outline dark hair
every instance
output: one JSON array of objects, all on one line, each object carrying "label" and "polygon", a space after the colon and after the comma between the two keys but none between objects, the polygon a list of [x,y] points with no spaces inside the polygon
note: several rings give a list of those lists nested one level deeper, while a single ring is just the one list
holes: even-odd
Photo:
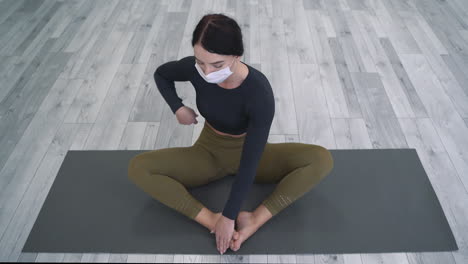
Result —
[{"label": "dark hair", "polygon": [[199,42],[203,48],[209,52],[225,55],[243,56],[244,50],[241,29],[235,20],[223,14],[219,13],[220,14],[208,14],[204,15],[197,25],[193,32],[192,41],[192,47]]}]

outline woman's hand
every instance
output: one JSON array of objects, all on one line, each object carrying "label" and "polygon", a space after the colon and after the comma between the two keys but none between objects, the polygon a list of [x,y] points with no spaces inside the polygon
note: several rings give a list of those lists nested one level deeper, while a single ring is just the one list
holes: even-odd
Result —
[{"label": "woman's hand", "polygon": [[198,124],[198,122],[196,119],[198,116],[192,108],[186,106],[182,106],[175,112],[176,116],[177,119],[179,123],[185,125]]},{"label": "woman's hand", "polygon": [[217,248],[220,253],[222,254],[229,248],[232,237],[234,233],[234,229],[235,221],[228,218],[222,215],[221,215],[218,220],[213,231],[210,233],[215,233],[216,237]]}]

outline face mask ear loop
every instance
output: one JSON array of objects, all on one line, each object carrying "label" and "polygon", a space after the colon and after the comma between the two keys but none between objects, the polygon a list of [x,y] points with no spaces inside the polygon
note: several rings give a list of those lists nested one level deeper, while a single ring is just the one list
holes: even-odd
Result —
[{"label": "face mask ear loop", "polygon": [[[236,59],[233,60],[236,61]],[[237,66],[237,61],[236,64]],[[233,64],[234,64],[234,63],[233,62]],[[231,64],[231,66],[232,66],[232,65]]]},{"label": "face mask ear loop", "polygon": [[234,62],[236,59],[235,60],[234,58],[233,63],[232,62],[230,67],[229,67],[231,72],[233,73],[235,72],[231,70],[233,69],[231,68],[234,63]]}]

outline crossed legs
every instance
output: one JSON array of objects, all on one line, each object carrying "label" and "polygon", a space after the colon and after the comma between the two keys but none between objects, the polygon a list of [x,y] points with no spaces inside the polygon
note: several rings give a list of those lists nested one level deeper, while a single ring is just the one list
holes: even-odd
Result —
[{"label": "crossed legs", "polygon": [[[219,179],[226,175],[226,171],[208,151],[199,145],[188,147],[181,147],[161,149],[143,153],[138,155],[131,160],[129,164],[128,176],[134,183],[154,198],[166,205],[194,220],[211,230],[222,213],[214,213],[208,209],[196,199],[187,191],[186,187],[194,187],[206,184],[214,180]],[[321,146],[301,143],[267,143],[258,166],[255,183],[278,183],[275,189],[249,216],[250,221],[244,221],[244,233],[238,230],[242,238],[238,240],[238,246],[250,236],[261,226],[274,216],[310,190],[326,176],[333,169],[333,159],[329,151]],[[248,212],[240,212],[238,218],[247,219]],[[251,223],[247,229],[245,222]]]}]

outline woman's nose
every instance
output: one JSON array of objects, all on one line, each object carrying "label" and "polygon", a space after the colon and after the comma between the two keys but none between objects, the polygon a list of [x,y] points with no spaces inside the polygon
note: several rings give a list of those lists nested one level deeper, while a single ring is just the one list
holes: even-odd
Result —
[{"label": "woman's nose", "polygon": [[217,69],[213,67],[213,68],[205,70],[204,71],[205,75],[207,75],[211,73],[212,72],[218,71],[217,70]]}]

